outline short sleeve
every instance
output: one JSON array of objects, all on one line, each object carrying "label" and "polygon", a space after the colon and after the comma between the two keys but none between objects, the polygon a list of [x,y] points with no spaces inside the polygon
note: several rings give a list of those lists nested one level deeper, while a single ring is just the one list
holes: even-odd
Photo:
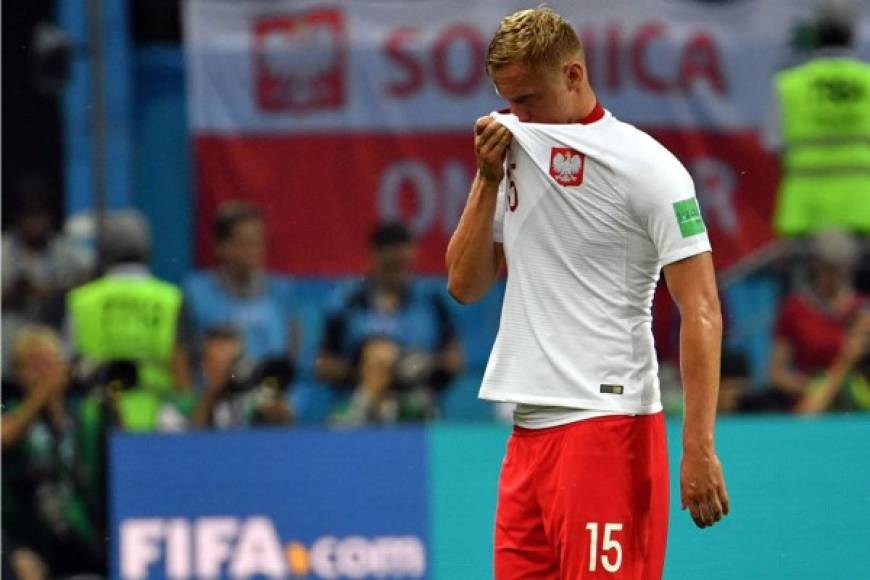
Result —
[{"label": "short sleeve", "polygon": [[497,195],[497,201],[493,219],[493,241],[499,243],[503,243],[504,239],[503,233],[504,225],[504,219],[506,207],[506,187],[507,179],[502,179],[499,185]]},{"label": "short sleeve", "polygon": [[711,251],[711,247],[691,176],[677,159],[660,145],[656,144],[655,150],[645,157],[643,162],[635,173],[635,180],[627,190],[631,204],[642,227],[653,242],[659,261],[663,266],[703,252]]}]

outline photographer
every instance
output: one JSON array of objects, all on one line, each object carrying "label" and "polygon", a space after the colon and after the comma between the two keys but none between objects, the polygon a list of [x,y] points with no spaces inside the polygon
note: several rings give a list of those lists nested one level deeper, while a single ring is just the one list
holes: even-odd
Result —
[{"label": "photographer", "polygon": [[462,369],[464,361],[448,306],[441,296],[415,279],[412,268],[415,255],[415,244],[410,232],[401,223],[385,223],[377,227],[370,239],[372,270],[368,277],[341,297],[336,307],[328,314],[317,367],[318,377],[340,392],[353,391],[348,405],[335,416],[334,422],[341,425],[431,419],[438,415],[438,396]]},{"label": "photographer", "polygon": [[182,431],[186,428],[193,405],[192,394],[188,391],[161,392],[154,388],[139,386],[139,365],[134,360],[110,360],[94,365],[92,361],[82,360],[77,367],[76,373],[87,395],[79,405],[77,443],[83,499],[98,537],[106,538],[108,531],[107,506],[108,490],[107,447],[110,435],[114,432],[145,433]]},{"label": "photographer", "polygon": [[294,373],[293,367],[286,358],[268,358],[256,363],[245,358],[242,338],[236,330],[226,327],[219,327],[207,331],[204,340],[201,367],[202,393],[194,412],[194,425],[199,428],[211,427],[222,429],[241,427],[289,425],[294,422],[294,415],[288,399],[288,388]]},{"label": "photographer", "polygon": [[184,334],[188,337],[194,353],[198,355],[207,332],[215,327],[231,326],[237,330],[244,346],[246,358],[259,362],[271,357],[286,357],[295,358],[301,336],[297,320],[293,284],[287,276],[275,274],[267,270],[267,232],[263,211],[258,207],[245,201],[230,201],[221,205],[214,220],[213,227],[214,252],[217,263],[213,269],[191,272],[184,284],[185,309],[183,319]]},{"label": "photographer", "polygon": [[96,364],[123,359],[135,363],[138,369],[137,385],[162,393],[188,390],[190,385],[187,347],[179,336],[178,328],[182,307],[182,291],[177,286],[153,276],[148,266],[152,248],[150,231],[147,221],[139,212],[125,211],[107,215],[100,242],[104,273],[98,279],[73,289],[67,296],[67,323],[73,348],[83,358]]},{"label": "photographer", "polygon": [[71,397],[71,376],[56,332],[47,327],[26,326],[12,340],[13,369],[10,379],[3,384],[2,444],[4,473],[2,522],[4,547],[12,567],[22,575],[22,566],[32,569],[41,569],[46,577],[100,571],[101,545],[89,519],[82,499],[78,466],[80,458],[76,452],[77,427]]}]

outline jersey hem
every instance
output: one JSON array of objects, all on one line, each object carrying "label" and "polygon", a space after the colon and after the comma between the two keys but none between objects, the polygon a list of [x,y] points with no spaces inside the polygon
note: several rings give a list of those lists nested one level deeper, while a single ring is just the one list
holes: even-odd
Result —
[{"label": "jersey hem", "polygon": [[478,398],[489,401],[496,402],[519,403],[533,405],[542,405],[564,407],[581,410],[614,412],[624,414],[650,415],[664,410],[660,400],[646,405],[608,405],[600,400],[577,398],[552,397],[504,393],[501,394],[482,389],[479,391]]},{"label": "jersey hem", "polygon": [[[530,431],[538,431],[575,423],[608,417],[617,417],[634,416],[633,413],[622,411],[618,412],[612,411],[595,411],[584,409],[578,409],[576,413],[569,413],[537,423],[525,421],[519,421],[514,417],[513,426]],[[565,408],[567,412],[574,409]]]}]

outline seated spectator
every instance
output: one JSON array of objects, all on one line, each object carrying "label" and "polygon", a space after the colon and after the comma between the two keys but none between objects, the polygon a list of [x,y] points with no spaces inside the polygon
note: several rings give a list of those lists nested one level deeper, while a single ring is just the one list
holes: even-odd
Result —
[{"label": "seated spectator", "polygon": [[187,351],[178,335],[182,296],[180,288],[151,276],[148,266],[151,246],[148,228],[143,218],[136,213],[119,213],[108,217],[104,227],[100,254],[106,270],[103,276],[70,292],[68,299],[68,322],[73,348],[81,356],[96,363],[123,360],[131,361],[138,366],[138,385],[166,392],[173,389],[186,390],[190,385]]},{"label": "seated spectator", "polygon": [[77,469],[75,412],[70,397],[71,376],[56,332],[48,327],[29,326],[23,328],[13,340],[11,381],[4,381],[2,426],[3,484],[2,522],[4,550],[11,554],[10,563],[20,575],[23,567],[35,571],[42,569],[45,577],[100,571],[102,546],[90,522],[81,495]]},{"label": "seated spectator", "polygon": [[[55,216],[51,206],[49,184],[40,177],[32,176],[21,180],[13,194],[12,228],[2,236],[2,333],[4,337],[12,337],[20,327],[32,323],[40,323],[60,327],[63,309],[63,298],[70,288],[85,281],[90,272],[90,262],[55,232]],[[3,369],[8,370],[10,340],[3,340]]]},{"label": "seated spectator", "polygon": [[269,357],[286,357],[294,361],[298,339],[295,321],[292,285],[287,277],[268,274],[265,269],[266,232],[260,210],[245,202],[230,202],[220,208],[213,229],[218,264],[215,270],[193,273],[185,283],[186,316],[192,340],[200,348],[208,331],[214,328],[230,326],[239,329],[246,356],[255,361],[260,361]]},{"label": "seated spectator", "polygon": [[870,311],[866,310],[860,314],[845,336],[837,356],[827,371],[818,378],[809,382],[805,393],[798,402],[794,411],[803,414],[815,414],[830,409],[870,411]]},{"label": "seated spectator", "polygon": [[194,425],[200,427],[229,428],[292,424],[294,417],[287,395],[287,389],[292,379],[293,371],[286,358],[267,359],[257,364],[245,359],[243,343],[238,332],[231,328],[214,328],[206,334],[201,357],[201,395],[194,414]]},{"label": "seated spectator", "polygon": [[426,290],[413,279],[411,268],[415,249],[410,233],[402,224],[389,223],[378,226],[371,239],[372,273],[340,298],[338,305],[329,312],[320,354],[316,364],[318,376],[336,389],[353,391],[349,406],[336,420],[341,423],[387,422],[402,419],[427,419],[437,415],[437,396],[463,368],[463,356],[446,303],[437,293]]},{"label": "seated spectator", "polygon": [[815,234],[809,244],[811,263],[807,287],[787,297],[781,307],[776,328],[771,367],[772,386],[791,402],[792,409],[804,413],[814,413],[832,409],[862,408],[860,392],[843,386],[854,383],[846,379],[865,365],[868,348],[868,300],[853,289],[852,276],[859,249],[854,239],[840,231],[831,230]]}]

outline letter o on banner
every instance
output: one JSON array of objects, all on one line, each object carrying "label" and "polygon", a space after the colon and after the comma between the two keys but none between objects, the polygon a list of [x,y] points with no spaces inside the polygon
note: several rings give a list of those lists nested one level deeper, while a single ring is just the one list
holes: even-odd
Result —
[{"label": "letter o on banner", "polygon": [[319,576],[328,579],[334,579],[339,577],[339,573],[336,568],[334,552],[337,539],[331,536],[327,536],[317,540],[311,548],[310,553],[310,564],[313,572]]},{"label": "letter o on banner", "polygon": [[352,579],[368,577],[371,574],[369,558],[369,543],[365,538],[357,536],[352,536],[341,541],[336,548],[336,555],[337,569],[341,576],[345,576]]}]

